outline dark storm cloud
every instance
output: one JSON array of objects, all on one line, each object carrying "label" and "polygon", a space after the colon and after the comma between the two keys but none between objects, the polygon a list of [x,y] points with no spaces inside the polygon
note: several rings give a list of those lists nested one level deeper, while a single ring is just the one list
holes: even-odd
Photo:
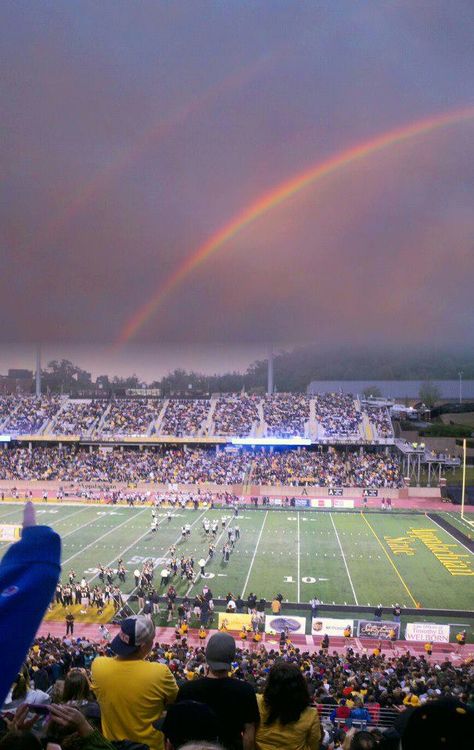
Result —
[{"label": "dark storm cloud", "polygon": [[[1,5],[2,127],[0,154],[4,176],[0,206],[2,341],[108,342],[116,339],[124,324],[176,268],[210,236],[269,189],[338,151],[411,121],[474,104],[473,51],[469,31],[474,20],[472,4],[349,2],[173,2],[37,3],[32,0]],[[137,335],[140,342],[239,342],[320,340],[407,341],[470,340],[474,315],[473,277],[474,122],[451,126],[382,153],[306,189],[236,235],[180,285]]]}]

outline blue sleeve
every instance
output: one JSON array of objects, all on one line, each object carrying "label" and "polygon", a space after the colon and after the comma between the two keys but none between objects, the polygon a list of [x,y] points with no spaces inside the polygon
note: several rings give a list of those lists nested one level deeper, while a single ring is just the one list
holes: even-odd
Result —
[{"label": "blue sleeve", "polygon": [[1,706],[23,662],[47,607],[53,596],[60,572],[61,541],[59,535],[47,526],[31,526],[23,530],[22,538],[8,549],[0,564],[0,648],[2,656],[2,668],[0,672],[0,706]]}]

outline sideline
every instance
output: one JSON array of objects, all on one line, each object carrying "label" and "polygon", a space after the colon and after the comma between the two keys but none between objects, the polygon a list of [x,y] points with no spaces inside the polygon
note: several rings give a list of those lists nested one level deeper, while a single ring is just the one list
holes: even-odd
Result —
[{"label": "sideline", "polygon": [[351,587],[353,595],[355,600],[355,604],[358,605],[358,600],[355,591],[351,576],[349,570],[346,559],[338,533],[331,512],[330,517],[333,527],[338,543],[342,556],[348,577]]},{"label": "sideline", "polygon": [[269,510],[267,510],[262,524],[253,555],[241,595],[243,600],[245,592],[249,580],[252,569],[256,556],[258,548],[262,535],[263,531],[268,515]]}]

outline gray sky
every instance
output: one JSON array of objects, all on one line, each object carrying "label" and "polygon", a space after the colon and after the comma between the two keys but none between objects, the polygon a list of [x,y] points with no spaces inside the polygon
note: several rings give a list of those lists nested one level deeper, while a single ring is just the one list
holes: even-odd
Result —
[{"label": "gray sky", "polygon": [[[397,128],[474,105],[474,5],[471,0],[441,1],[261,0],[257,3],[228,0],[108,0],[74,3],[59,0],[17,0],[0,4],[0,42],[2,127],[0,158],[3,168],[0,206],[1,312],[0,340],[6,344],[42,341],[51,347],[98,344],[100,348],[121,340],[141,309],[173,278],[179,279],[136,329],[110,371],[134,371],[134,344],[177,344],[191,354],[176,355],[176,363],[204,369],[203,362],[221,362],[223,370],[253,360],[241,351],[265,341],[310,341],[329,346],[342,340],[372,344],[394,342],[471,345],[474,316],[474,117],[395,144],[316,181],[229,236],[210,257],[194,267],[190,260],[203,245],[260,199],[322,161]],[[221,341],[239,349],[237,360],[222,357]]]}]

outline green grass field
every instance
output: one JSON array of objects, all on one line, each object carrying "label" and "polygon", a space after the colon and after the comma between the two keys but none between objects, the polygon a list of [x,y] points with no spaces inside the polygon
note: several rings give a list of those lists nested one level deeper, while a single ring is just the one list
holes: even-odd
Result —
[{"label": "green grass field", "polygon": [[[63,581],[71,568],[96,583],[99,564],[113,566],[121,556],[129,572],[123,591],[130,594],[134,586],[132,572],[144,559],[153,558],[157,570],[156,583],[171,544],[177,544],[177,556],[193,556],[195,561],[207,556],[209,538],[204,533],[202,523],[205,516],[219,519],[216,556],[206,566],[206,574],[215,598],[224,597],[228,591],[246,596],[251,591],[269,599],[279,591],[290,603],[308,602],[315,595],[324,603],[346,605],[391,605],[395,602],[413,608],[417,602],[424,608],[474,610],[474,576],[453,576],[422,541],[409,536],[412,530],[429,529],[474,569],[473,555],[445,531],[423,515],[399,512],[391,514],[335,511],[255,510],[241,511],[238,522],[242,534],[228,563],[223,562],[221,552],[227,533],[221,522],[222,515],[227,515],[226,523],[234,522],[225,510],[175,510],[169,522],[164,511],[160,509],[158,532],[151,534],[151,507],[38,505],[37,507],[38,522],[50,524],[61,534],[63,541]],[[0,506],[0,524],[21,523],[22,506],[5,503]],[[191,585],[177,577],[174,582],[179,594],[192,594],[202,589],[202,579]],[[470,530],[454,513],[445,514],[445,518],[468,534]],[[180,542],[180,528],[185,523],[192,523],[191,536],[186,542]],[[1,543],[0,555],[7,549],[7,543]],[[393,552],[393,545],[409,551]]]}]

